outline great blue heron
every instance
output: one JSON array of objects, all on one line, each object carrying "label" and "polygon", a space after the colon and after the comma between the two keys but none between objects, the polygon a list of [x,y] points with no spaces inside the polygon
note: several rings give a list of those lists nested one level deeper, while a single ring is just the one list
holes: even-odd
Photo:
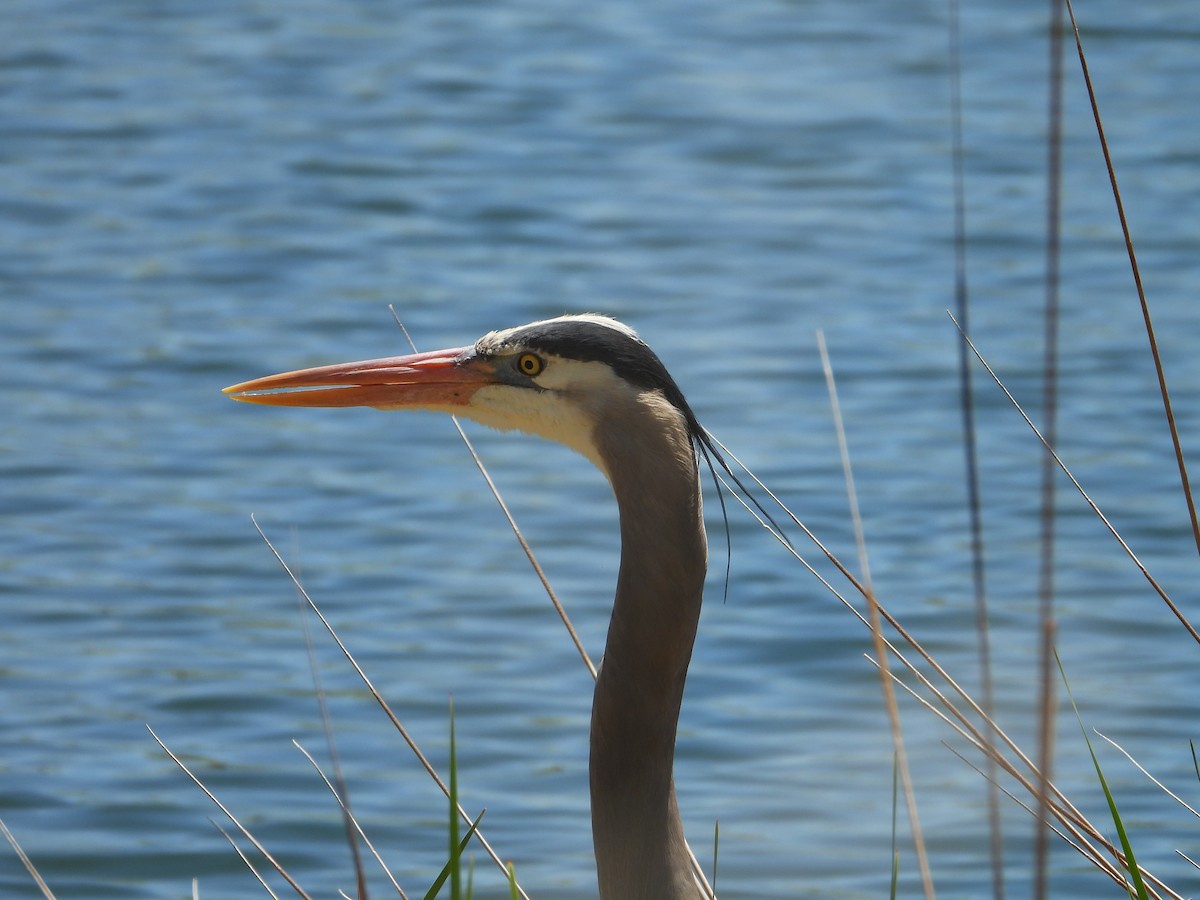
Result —
[{"label": "great blue heron", "polygon": [[263,404],[310,407],[370,406],[382,409],[425,409],[463,416],[500,429],[517,429],[553,440],[579,451],[601,469],[612,486],[620,511],[621,561],[607,641],[595,688],[590,733],[590,786],[594,849],[601,897],[610,900],[677,900],[702,896],[684,837],[672,776],[678,716],[700,611],[707,559],[698,453],[717,453],[661,359],[628,327],[608,317],[581,315],[550,319],[487,334],[473,346],[294,371],[242,383],[225,389],[234,399]]}]

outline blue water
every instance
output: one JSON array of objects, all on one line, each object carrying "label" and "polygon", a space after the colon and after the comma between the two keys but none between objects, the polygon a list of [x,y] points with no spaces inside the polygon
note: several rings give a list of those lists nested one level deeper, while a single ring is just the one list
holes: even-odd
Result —
[{"label": "blue water", "polygon": [[[422,746],[444,766],[449,696],[455,697],[463,799],[534,898],[595,896],[585,784],[590,682],[449,423],[432,416],[237,407],[219,394],[222,385],[286,368],[402,352],[389,302],[423,348],[466,344],[487,330],[566,311],[606,311],[634,324],[667,362],[706,425],[758,472],[839,555],[855,555],[814,331],[824,329],[836,367],[878,595],[967,686],[977,684],[952,325],[952,255],[946,23],[944,3],[548,3],[142,3],[11,0],[0,55],[0,283],[4,291],[0,679],[0,811],[59,897],[190,897],[253,897],[254,881],[207,819],[219,814],[149,738],[148,722],[317,897],[354,886],[334,804],[291,739],[325,755],[295,592],[249,523],[256,515]],[[687,828],[706,867],[718,818],[722,897],[883,897],[891,856],[891,750],[865,629],[735,506],[729,601],[721,603],[724,544],[715,496],[708,497],[714,568],[681,726],[677,777]],[[1141,558],[1196,621],[1195,562],[1140,318],[1076,64],[1068,57],[1065,132],[1061,440],[1064,458]],[[1079,10],[1187,448],[1200,447],[1199,345],[1200,21],[1184,0],[1138,5],[1105,1]],[[1042,7],[969,3],[962,13],[972,327],[984,352],[1035,416],[1040,406],[1046,48]],[[1071,489],[1060,483],[1057,596],[1060,650],[1083,714],[1179,793],[1196,797],[1188,740],[1197,737],[1196,648]],[[984,378],[977,380],[997,694],[1004,728],[1031,748],[1036,722],[1038,446]],[[530,439],[470,430],[595,656],[601,651],[618,547],[608,487],[580,458]],[[408,892],[420,897],[443,861],[443,802],[334,648],[318,635],[317,656],[355,809]],[[907,701],[902,710],[934,876],[942,897],[984,897],[989,884],[982,782],[940,744],[963,744],[932,716]],[[1173,852],[1200,853],[1196,824],[1107,745],[1098,748],[1143,860],[1184,895],[1200,891],[1200,877]],[[1075,722],[1062,718],[1055,779],[1097,823],[1106,816]],[[1061,844],[1051,857],[1055,897],[1118,895]],[[1013,896],[1028,893],[1029,817],[1005,806],[1006,869]],[[0,851],[0,894],[36,896],[15,855]],[[498,875],[479,861],[478,896],[508,896]],[[915,864],[902,850],[903,895],[916,897]]]}]

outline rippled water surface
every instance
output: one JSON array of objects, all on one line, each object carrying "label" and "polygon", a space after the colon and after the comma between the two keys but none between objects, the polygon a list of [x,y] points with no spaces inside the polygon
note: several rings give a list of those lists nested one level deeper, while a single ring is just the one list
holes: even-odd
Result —
[{"label": "rippled water surface", "polygon": [[[487,330],[567,311],[607,311],[636,326],[667,362],[703,421],[774,488],[839,556],[856,557],[814,332],[823,328],[835,365],[878,595],[968,687],[978,684],[955,365],[950,141],[946,9],[942,2],[547,3],[100,3],[12,0],[0,52],[0,283],[3,287],[0,581],[0,812],[60,897],[190,897],[254,897],[256,884],[207,819],[218,813],[149,738],[148,722],[317,897],[354,887],[335,805],[291,740],[325,755],[295,592],[251,526],[253,512],[429,755],[444,766],[449,696],[456,701],[463,798],[534,898],[595,897],[585,790],[590,681],[449,423],[435,416],[235,407],[219,388],[268,371],[403,352],[386,304],[392,303],[421,347],[463,345]],[[892,752],[866,630],[738,508],[731,505],[732,574],[723,604],[724,546],[715,496],[708,497],[714,569],[681,723],[677,780],[688,833],[708,867],[714,819],[720,819],[722,897],[884,897],[891,864]],[[1061,442],[1065,459],[1150,570],[1195,620],[1195,559],[1145,339],[1076,63],[1068,57],[1065,126]],[[1199,447],[1200,22],[1189,2],[1082,4],[1085,35],[1187,448]],[[964,119],[974,334],[1011,389],[1039,415],[1046,89],[1043,8],[990,3],[963,7]],[[1196,796],[1188,739],[1197,737],[1196,647],[1066,483],[1059,492],[1057,599],[1060,650],[1083,714],[1177,791]],[[976,380],[997,692],[1003,726],[1030,747],[1036,729],[1038,446],[1012,409],[983,378]],[[525,437],[470,430],[595,656],[601,652],[618,550],[612,499],[600,475],[568,452]],[[316,655],[355,809],[409,893],[420,897],[443,862],[443,802],[329,641],[317,636]],[[902,705],[933,874],[944,897],[985,896],[990,886],[982,781],[940,743],[963,744],[923,709]],[[1197,826],[1114,751],[1098,748],[1145,862],[1187,896],[1200,880],[1173,852],[1200,853]],[[1076,723],[1062,719],[1056,779],[1097,822],[1105,816]],[[1051,858],[1056,897],[1102,896],[1113,888],[1061,845]],[[1010,804],[1003,812],[1009,889],[1024,896],[1030,865],[1028,816]],[[16,856],[0,851],[0,894],[36,895]],[[499,876],[479,861],[478,896],[508,896]],[[901,851],[904,896],[916,896],[915,863]]]}]

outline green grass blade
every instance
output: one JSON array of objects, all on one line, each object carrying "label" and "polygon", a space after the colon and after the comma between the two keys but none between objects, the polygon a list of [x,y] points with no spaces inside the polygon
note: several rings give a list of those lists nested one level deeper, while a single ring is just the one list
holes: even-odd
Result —
[{"label": "green grass blade", "polygon": [[466,834],[454,849],[451,857],[447,862],[434,882],[426,893],[423,900],[434,900],[454,870],[458,868],[462,854],[476,832],[478,825],[487,810],[483,810],[471,824]]},{"label": "green grass blade", "polygon": [[453,864],[450,871],[451,893],[452,900],[461,900],[462,894],[460,857],[459,842],[458,790],[455,721],[453,696],[449,702],[450,731],[449,736],[449,825],[448,832],[450,860]]},{"label": "green grass blade", "polygon": [[1149,894],[1136,861],[1135,855],[1122,821],[1114,798],[1107,783],[1072,694],[1063,665],[1055,648],[1054,654],[1065,688],[1091,757],[1121,844],[1125,860],[1125,865],[1132,881],[1131,896],[1136,896],[1137,900],[1149,900]]},{"label": "green grass blade", "polygon": [[485,811],[481,812],[472,823],[465,836],[460,839],[456,741],[454,705],[451,697],[449,707],[450,724],[449,747],[449,777],[448,781],[449,811],[448,833],[449,839],[449,859],[425,895],[425,900],[434,900],[446,882],[450,880],[450,892],[452,900],[463,900],[473,894],[473,865],[469,869],[467,890],[464,895],[462,884],[461,861],[465,849],[474,835]]},{"label": "green grass blade", "polygon": [[515,867],[510,860],[507,866],[509,890],[510,894],[510,900],[519,900],[519,893],[515,876]]}]

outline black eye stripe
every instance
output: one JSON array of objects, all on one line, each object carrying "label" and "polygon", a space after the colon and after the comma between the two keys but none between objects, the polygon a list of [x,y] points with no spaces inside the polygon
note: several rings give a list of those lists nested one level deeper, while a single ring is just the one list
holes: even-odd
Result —
[{"label": "black eye stripe", "polygon": [[601,362],[609,366],[616,375],[636,387],[661,391],[670,403],[682,412],[694,437],[702,434],[701,428],[678,386],[656,354],[635,334],[620,327],[582,317],[565,317],[535,323],[485,337],[475,346],[478,352],[493,357],[516,351],[520,354],[514,361],[517,372],[526,377],[537,377],[523,368],[521,361],[526,354],[542,361],[542,371],[545,365],[542,353],[568,360],[583,362]]}]

